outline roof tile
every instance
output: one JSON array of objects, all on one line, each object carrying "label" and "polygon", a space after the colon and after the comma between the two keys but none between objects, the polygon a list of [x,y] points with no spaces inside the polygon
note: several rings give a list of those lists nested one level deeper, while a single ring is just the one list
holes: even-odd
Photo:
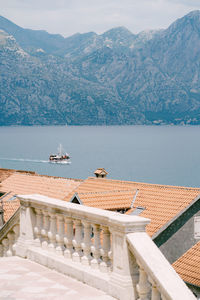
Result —
[{"label": "roof tile", "polygon": [[[123,190],[138,190],[138,192],[134,204],[134,208],[129,210],[127,213],[131,213],[136,207],[141,206],[146,209],[139,215],[151,219],[151,223],[147,225],[147,231],[151,237],[152,236],[167,223],[182,211],[188,207],[192,202],[200,193],[200,188],[181,187],[177,186],[160,185],[127,181],[116,180],[90,177],[81,184],[75,190],[78,194],[83,193],[100,192],[104,191]],[[74,193],[74,192],[69,193],[65,198],[66,201],[70,201]],[[113,206],[108,209],[116,209],[114,198],[113,195]],[[118,204],[119,206],[123,205],[122,199],[119,199]],[[94,204],[93,206],[96,206],[97,200],[93,198]],[[102,208],[106,209],[106,205],[104,208],[102,204]],[[89,204],[92,205],[92,202]]]},{"label": "roof tile", "polygon": [[[35,193],[55,198],[62,199],[66,201],[70,201],[73,195],[77,193],[81,200],[85,205],[98,207],[105,209],[113,210],[125,208],[126,209],[130,208],[134,198],[133,208],[129,209],[128,213],[131,213],[136,207],[141,206],[145,208],[139,215],[151,219],[151,223],[147,225],[147,231],[151,237],[160,229],[190,205],[200,193],[200,188],[193,188],[142,183],[134,182],[91,177],[82,182],[76,180],[46,176],[42,176],[37,174],[32,174],[15,172],[1,182],[0,192],[10,192],[13,194],[31,194]],[[15,204],[11,204],[9,210],[11,211]],[[7,202],[5,198],[3,202]]]},{"label": "roof tile", "polygon": [[74,190],[80,183],[80,181],[76,181],[71,179],[52,177],[46,176],[41,176],[37,174],[34,174],[14,172],[14,173],[1,182],[0,188],[0,192],[10,193],[1,197],[0,200],[2,199],[4,211],[4,217],[6,221],[12,216],[19,206],[19,201],[17,200],[14,201],[9,199],[16,194],[20,195],[31,194],[39,194],[54,198],[60,199],[64,199],[68,193]]},{"label": "roof tile", "polygon": [[176,271],[181,277],[185,282],[195,285],[200,287],[200,265],[199,267],[200,261],[200,241],[197,243],[184,254],[175,262],[174,261],[173,266]]},{"label": "roof tile", "polygon": [[131,207],[131,204],[135,195],[136,191],[134,188],[134,190],[128,189],[130,190],[114,190],[106,191],[92,192],[88,192],[84,193],[80,192],[78,194],[79,199],[81,200],[84,205],[89,206],[96,207],[110,210],[127,209]]}]

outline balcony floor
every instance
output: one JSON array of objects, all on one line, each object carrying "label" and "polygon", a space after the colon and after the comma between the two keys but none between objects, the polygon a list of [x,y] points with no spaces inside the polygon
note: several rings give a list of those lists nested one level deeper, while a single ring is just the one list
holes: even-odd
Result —
[{"label": "balcony floor", "polygon": [[4,257],[0,259],[0,300],[21,300],[26,299],[30,300],[35,299],[39,300],[41,299],[56,300],[60,299],[81,300],[115,300],[103,292],[80,282],[76,280],[40,265],[29,260],[16,257]]}]

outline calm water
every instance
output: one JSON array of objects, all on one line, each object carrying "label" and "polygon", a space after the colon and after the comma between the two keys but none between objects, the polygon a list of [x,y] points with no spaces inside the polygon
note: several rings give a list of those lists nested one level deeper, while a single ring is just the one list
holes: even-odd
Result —
[{"label": "calm water", "polygon": [[[93,175],[93,171],[99,167],[104,167],[109,173],[109,178],[175,185],[196,186],[200,187],[200,127],[152,126],[117,126],[113,127],[79,126],[66,127],[62,126],[54,126],[52,127],[0,127],[0,139],[1,143],[0,152],[0,166],[4,168],[31,170],[43,174],[75,178],[86,178]],[[52,164],[48,162],[49,154],[57,152],[58,143],[61,143],[66,151],[70,154],[72,163],[68,165]]]}]

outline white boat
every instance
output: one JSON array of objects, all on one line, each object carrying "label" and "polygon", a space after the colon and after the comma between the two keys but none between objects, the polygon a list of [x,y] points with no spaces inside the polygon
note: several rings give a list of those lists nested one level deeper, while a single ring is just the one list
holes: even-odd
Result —
[{"label": "white boat", "polygon": [[64,153],[61,143],[58,148],[58,153],[56,154],[52,154],[49,156],[49,160],[50,162],[61,163],[70,163],[70,157],[68,153]]}]

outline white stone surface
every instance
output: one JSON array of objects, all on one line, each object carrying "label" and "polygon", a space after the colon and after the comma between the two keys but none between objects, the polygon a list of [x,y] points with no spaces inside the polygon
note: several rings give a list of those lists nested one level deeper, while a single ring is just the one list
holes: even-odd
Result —
[{"label": "white stone surface", "polygon": [[152,241],[150,237],[145,233],[131,233],[126,236],[128,241],[130,250],[134,253],[137,261],[142,268],[148,275],[156,285],[158,287],[161,294],[165,299],[176,300],[194,300],[196,299],[192,293],[187,287],[183,281],[175,271],[158,248]]},{"label": "white stone surface", "polygon": [[92,221],[100,223],[111,224],[117,226],[123,230],[127,232],[131,232],[138,227],[140,231],[144,231],[146,226],[150,221],[149,219],[137,216],[125,215],[114,212],[109,211],[96,208],[79,205],[67,202],[57,199],[44,196],[42,195],[35,194],[31,195],[18,195],[18,198],[28,204],[29,202],[38,205],[38,207],[46,205],[54,210],[59,209],[64,212],[68,212],[68,214],[78,216],[86,220],[89,219],[92,223]]},{"label": "white stone surface", "polygon": [[[41,264],[49,269],[54,269],[59,272],[74,278],[95,288],[102,290],[106,294],[121,300],[134,300],[138,299],[153,300],[161,299],[170,300],[194,300],[195,298],[150,238],[145,232],[145,228],[149,220],[142,217],[122,215],[118,213],[103,210],[65,202],[57,199],[54,199],[39,195],[18,196],[21,204],[20,227],[20,236],[16,244],[16,254]],[[96,299],[88,295],[85,299]],[[105,299],[105,294],[98,299]],[[29,275],[34,277],[34,274]]]},{"label": "white stone surface", "polygon": [[17,257],[5,257],[0,259],[1,272],[5,275],[1,277],[0,284],[0,300],[31,300],[35,299],[40,300],[44,299],[53,300],[69,299],[72,300],[114,300],[114,298],[107,295],[103,292],[80,282],[67,276],[61,274],[28,260]]},{"label": "white stone surface", "polygon": [[[126,233],[131,232],[145,232],[145,227],[150,221],[150,220],[136,216],[123,215],[118,213],[70,203],[40,195],[25,195],[19,197],[21,205],[20,228],[20,235],[16,247],[16,254],[22,257],[27,257],[32,260],[50,268],[53,268],[62,273],[71,276],[96,288],[102,289],[104,292],[121,300],[132,300],[134,292],[129,265],[129,260],[126,239]],[[47,214],[49,218],[49,229],[46,228],[46,219]],[[93,228],[93,234],[89,232],[89,228]],[[47,243],[46,250],[43,242]],[[71,218],[71,226],[69,221]],[[83,239],[83,231],[85,235]]]}]

